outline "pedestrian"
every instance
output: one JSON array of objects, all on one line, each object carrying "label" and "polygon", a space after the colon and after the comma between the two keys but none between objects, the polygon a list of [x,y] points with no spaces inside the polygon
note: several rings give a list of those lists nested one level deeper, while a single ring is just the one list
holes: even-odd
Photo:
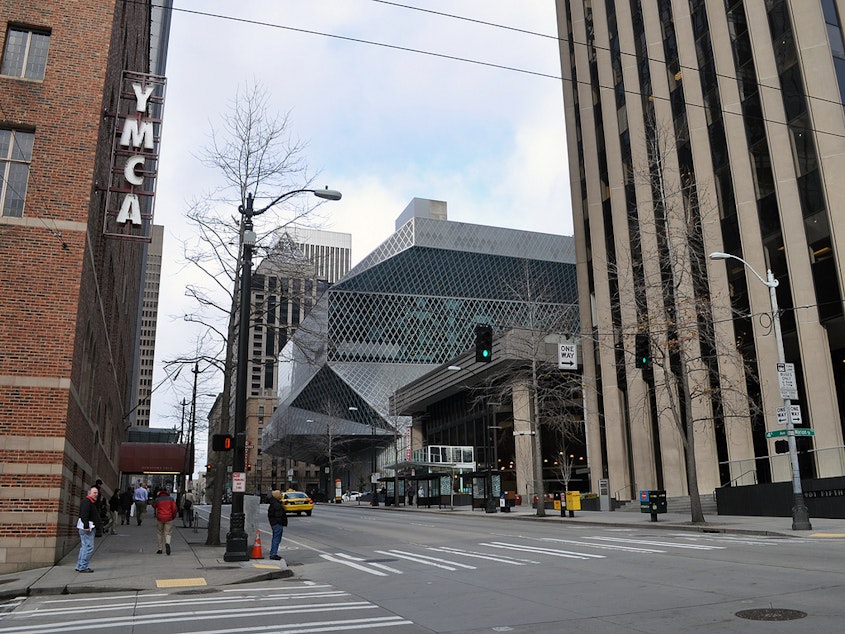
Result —
[{"label": "pedestrian", "polygon": [[125,524],[129,526],[131,517],[133,505],[133,491],[130,484],[120,495],[120,507],[121,525]]},{"label": "pedestrian", "polygon": [[97,486],[92,486],[80,505],[77,527],[81,543],[76,568],[77,572],[89,573],[94,572],[89,566],[90,558],[94,548],[94,542],[97,526],[99,526],[100,519],[97,507],[97,500],[99,492]]},{"label": "pedestrian", "polygon": [[171,545],[172,523],[178,512],[176,504],[172,496],[170,496],[166,488],[162,488],[158,492],[156,497],[152,504],[154,509],[157,523],[157,554],[161,554],[163,544],[167,555],[171,555]]},{"label": "pedestrian", "polygon": [[103,483],[101,479],[97,479],[94,486],[98,489],[98,494],[96,506],[100,517],[100,521],[97,527],[96,533],[96,537],[101,537],[105,531],[109,531],[111,521],[108,506],[108,499],[103,489]]},{"label": "pedestrian", "polygon": [[181,512],[183,527],[192,527],[193,519],[193,507],[195,499],[193,493],[189,490],[187,490],[182,498]]},{"label": "pedestrian", "polygon": [[116,528],[119,512],[120,514],[120,490],[116,488],[109,500],[109,511],[111,518],[111,528],[110,532],[113,536],[117,534]]},{"label": "pedestrian", "polygon": [[421,485],[418,490],[417,495],[417,507],[421,506],[422,502],[422,499],[424,495],[424,489],[422,485]]},{"label": "pedestrian", "polygon": [[135,489],[133,495],[133,500],[135,507],[135,513],[138,527],[142,522],[142,517],[146,510],[148,499],[148,493],[139,479],[138,485]]},{"label": "pedestrian", "polygon": [[413,504],[414,495],[414,491],[412,486],[408,486],[407,491],[407,503],[409,506]]},{"label": "pedestrian", "polygon": [[282,500],[283,496],[280,490],[273,490],[270,498],[268,510],[268,518],[272,531],[272,538],[269,559],[274,560],[279,560],[283,559],[278,555],[278,550],[282,539],[284,527],[288,524],[286,513]]}]

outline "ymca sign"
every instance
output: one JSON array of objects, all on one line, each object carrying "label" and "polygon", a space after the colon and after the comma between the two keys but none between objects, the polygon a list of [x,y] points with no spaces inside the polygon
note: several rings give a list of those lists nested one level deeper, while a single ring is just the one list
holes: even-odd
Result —
[{"label": "ymca sign", "polygon": [[107,194],[104,233],[107,237],[135,241],[150,242],[161,135],[162,115],[167,78],[124,70],[116,113]]}]

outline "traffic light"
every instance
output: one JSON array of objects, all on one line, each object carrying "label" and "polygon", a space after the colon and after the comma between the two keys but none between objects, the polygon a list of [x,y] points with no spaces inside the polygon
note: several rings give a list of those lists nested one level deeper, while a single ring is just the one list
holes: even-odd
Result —
[{"label": "traffic light", "polygon": [[635,368],[645,368],[649,366],[651,362],[650,340],[647,334],[635,334]]},{"label": "traffic light", "polygon": [[223,434],[212,434],[212,450],[217,451],[227,451],[233,449],[233,438],[231,435]]},{"label": "traffic light", "polygon": [[213,467],[214,466],[210,463],[207,463],[206,466],[207,471],[212,471]]},{"label": "traffic light", "polygon": [[487,325],[477,325],[475,329],[475,340],[476,362],[490,362],[492,358],[493,330],[491,326]]},{"label": "traffic light", "polygon": [[247,463],[247,471],[251,471],[252,467],[251,463]]}]

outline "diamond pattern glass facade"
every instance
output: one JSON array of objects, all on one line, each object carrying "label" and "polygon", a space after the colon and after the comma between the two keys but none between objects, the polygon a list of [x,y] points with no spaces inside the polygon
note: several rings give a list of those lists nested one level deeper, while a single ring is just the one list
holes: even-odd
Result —
[{"label": "diamond pattern glass facade", "polygon": [[351,430],[347,422],[359,423],[361,434],[379,433],[393,435],[394,425],[401,431],[407,422],[390,415],[390,397],[398,388],[474,346],[474,325],[481,323],[491,324],[496,331],[529,325],[543,330],[577,332],[579,328],[573,239],[567,237],[414,217],[327,291],[284,350],[281,375],[289,379],[285,386],[280,379],[280,404],[265,434],[265,449],[272,453],[274,443],[291,434],[319,433],[327,425],[324,416],[339,418],[337,429]]}]

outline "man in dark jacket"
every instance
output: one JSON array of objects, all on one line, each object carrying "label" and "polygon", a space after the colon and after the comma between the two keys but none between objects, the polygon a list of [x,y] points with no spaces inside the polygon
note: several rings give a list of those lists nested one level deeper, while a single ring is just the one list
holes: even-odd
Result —
[{"label": "man in dark jacket", "polygon": [[272,491],[268,509],[268,518],[272,531],[272,538],[269,559],[278,560],[282,559],[278,554],[278,549],[282,539],[284,526],[287,526],[287,517],[282,501],[283,497],[280,489]]},{"label": "man in dark jacket", "polygon": [[82,500],[79,511],[77,526],[81,542],[80,550],[76,567],[76,572],[89,573],[94,572],[89,566],[90,558],[94,548],[94,539],[97,528],[100,524],[100,516],[97,507],[97,500],[99,492],[98,487],[94,486],[90,488],[86,497]]}]

